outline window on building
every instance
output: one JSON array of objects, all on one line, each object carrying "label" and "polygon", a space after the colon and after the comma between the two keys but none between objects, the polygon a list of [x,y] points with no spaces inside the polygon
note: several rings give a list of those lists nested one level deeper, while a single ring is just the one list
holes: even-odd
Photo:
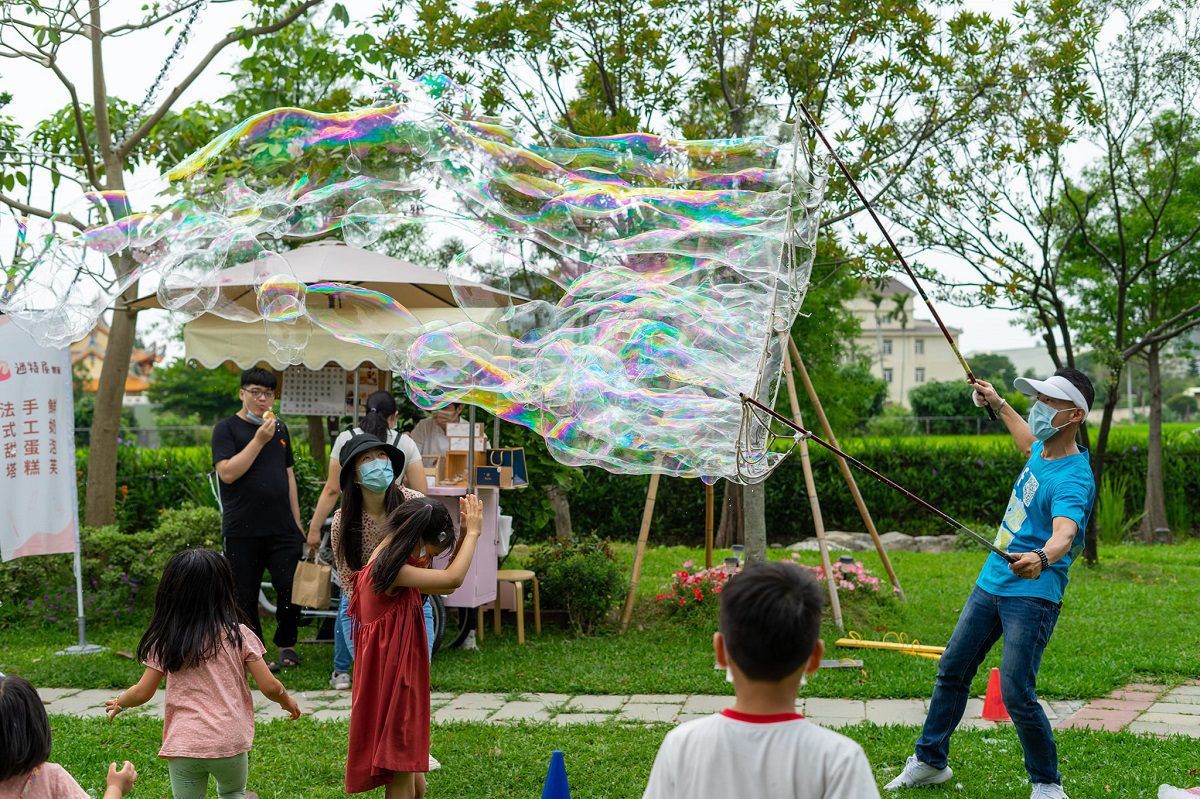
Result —
[{"label": "window on building", "polygon": [[893,341],[890,339],[882,339],[882,352],[884,355],[888,355],[892,354],[893,350]]},{"label": "window on building", "polygon": [[891,384],[893,381],[893,368],[883,368],[883,377],[886,383]]},{"label": "window on building", "polygon": [[914,352],[919,355],[924,354],[924,339],[918,338],[914,340]]},{"label": "window on building", "polygon": [[925,368],[921,367],[915,369],[915,383],[921,383],[925,382]]}]

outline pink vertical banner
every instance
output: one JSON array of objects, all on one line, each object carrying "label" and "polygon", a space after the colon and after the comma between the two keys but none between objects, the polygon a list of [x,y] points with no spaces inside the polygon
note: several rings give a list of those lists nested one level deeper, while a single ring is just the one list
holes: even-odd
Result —
[{"label": "pink vertical banner", "polygon": [[0,559],[6,561],[25,556],[74,552],[78,533],[74,438],[74,417],[69,350],[43,347],[9,318],[0,315]]}]

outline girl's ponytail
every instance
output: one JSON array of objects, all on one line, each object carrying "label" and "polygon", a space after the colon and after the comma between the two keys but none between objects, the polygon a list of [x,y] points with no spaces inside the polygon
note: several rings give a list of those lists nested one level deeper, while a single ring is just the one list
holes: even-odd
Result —
[{"label": "girl's ponytail", "polygon": [[360,422],[360,429],[365,433],[372,435],[388,443],[390,430],[386,421],[398,412],[398,408],[395,398],[388,391],[376,391],[368,397],[366,403],[366,412]]},{"label": "girl's ponytail", "polygon": [[373,587],[377,593],[384,593],[391,589],[402,567],[406,564],[419,543],[426,542],[445,548],[443,541],[452,543],[454,538],[454,526],[448,510],[440,501],[424,498],[405,501],[388,516],[388,527],[395,532],[373,563],[371,572]]}]

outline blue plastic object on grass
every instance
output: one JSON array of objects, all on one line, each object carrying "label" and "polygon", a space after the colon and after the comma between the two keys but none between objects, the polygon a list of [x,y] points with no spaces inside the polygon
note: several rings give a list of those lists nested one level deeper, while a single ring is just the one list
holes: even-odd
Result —
[{"label": "blue plastic object on grass", "polygon": [[555,750],[552,755],[541,799],[570,799],[564,755],[562,751]]}]

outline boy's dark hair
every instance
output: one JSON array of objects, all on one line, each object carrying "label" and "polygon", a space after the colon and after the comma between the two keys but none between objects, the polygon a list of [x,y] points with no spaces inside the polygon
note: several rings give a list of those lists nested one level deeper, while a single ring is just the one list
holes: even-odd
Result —
[{"label": "boy's dark hair", "polygon": [[224,556],[212,550],[196,548],[184,550],[173,556],[165,567],[157,589],[151,622],[137,649],[137,661],[154,660],[167,674],[198,665],[216,654],[227,639],[234,648],[242,645],[241,625],[243,618],[236,601],[232,571]]},{"label": "boy's dark hair", "polygon": [[254,367],[243,371],[241,377],[240,386],[243,388],[253,385],[271,389],[275,389],[277,385],[277,379],[274,373],[266,369]]},{"label": "boy's dark hair", "polygon": [[15,676],[0,677],[0,783],[15,777],[26,775],[49,759],[52,745],[51,733],[48,718],[43,702],[32,685],[23,678]]},{"label": "boy's dark hair", "polygon": [[809,572],[790,563],[766,563],[751,566],[729,580],[720,596],[720,629],[728,656],[749,679],[760,681],[779,681],[795,672],[809,660],[819,637],[823,599],[818,583]]},{"label": "boy's dark hair", "polygon": [[1055,376],[1061,376],[1065,378],[1081,392],[1090,410],[1094,403],[1095,393],[1093,385],[1090,379],[1080,370],[1068,367],[1064,367],[1054,372]]}]

